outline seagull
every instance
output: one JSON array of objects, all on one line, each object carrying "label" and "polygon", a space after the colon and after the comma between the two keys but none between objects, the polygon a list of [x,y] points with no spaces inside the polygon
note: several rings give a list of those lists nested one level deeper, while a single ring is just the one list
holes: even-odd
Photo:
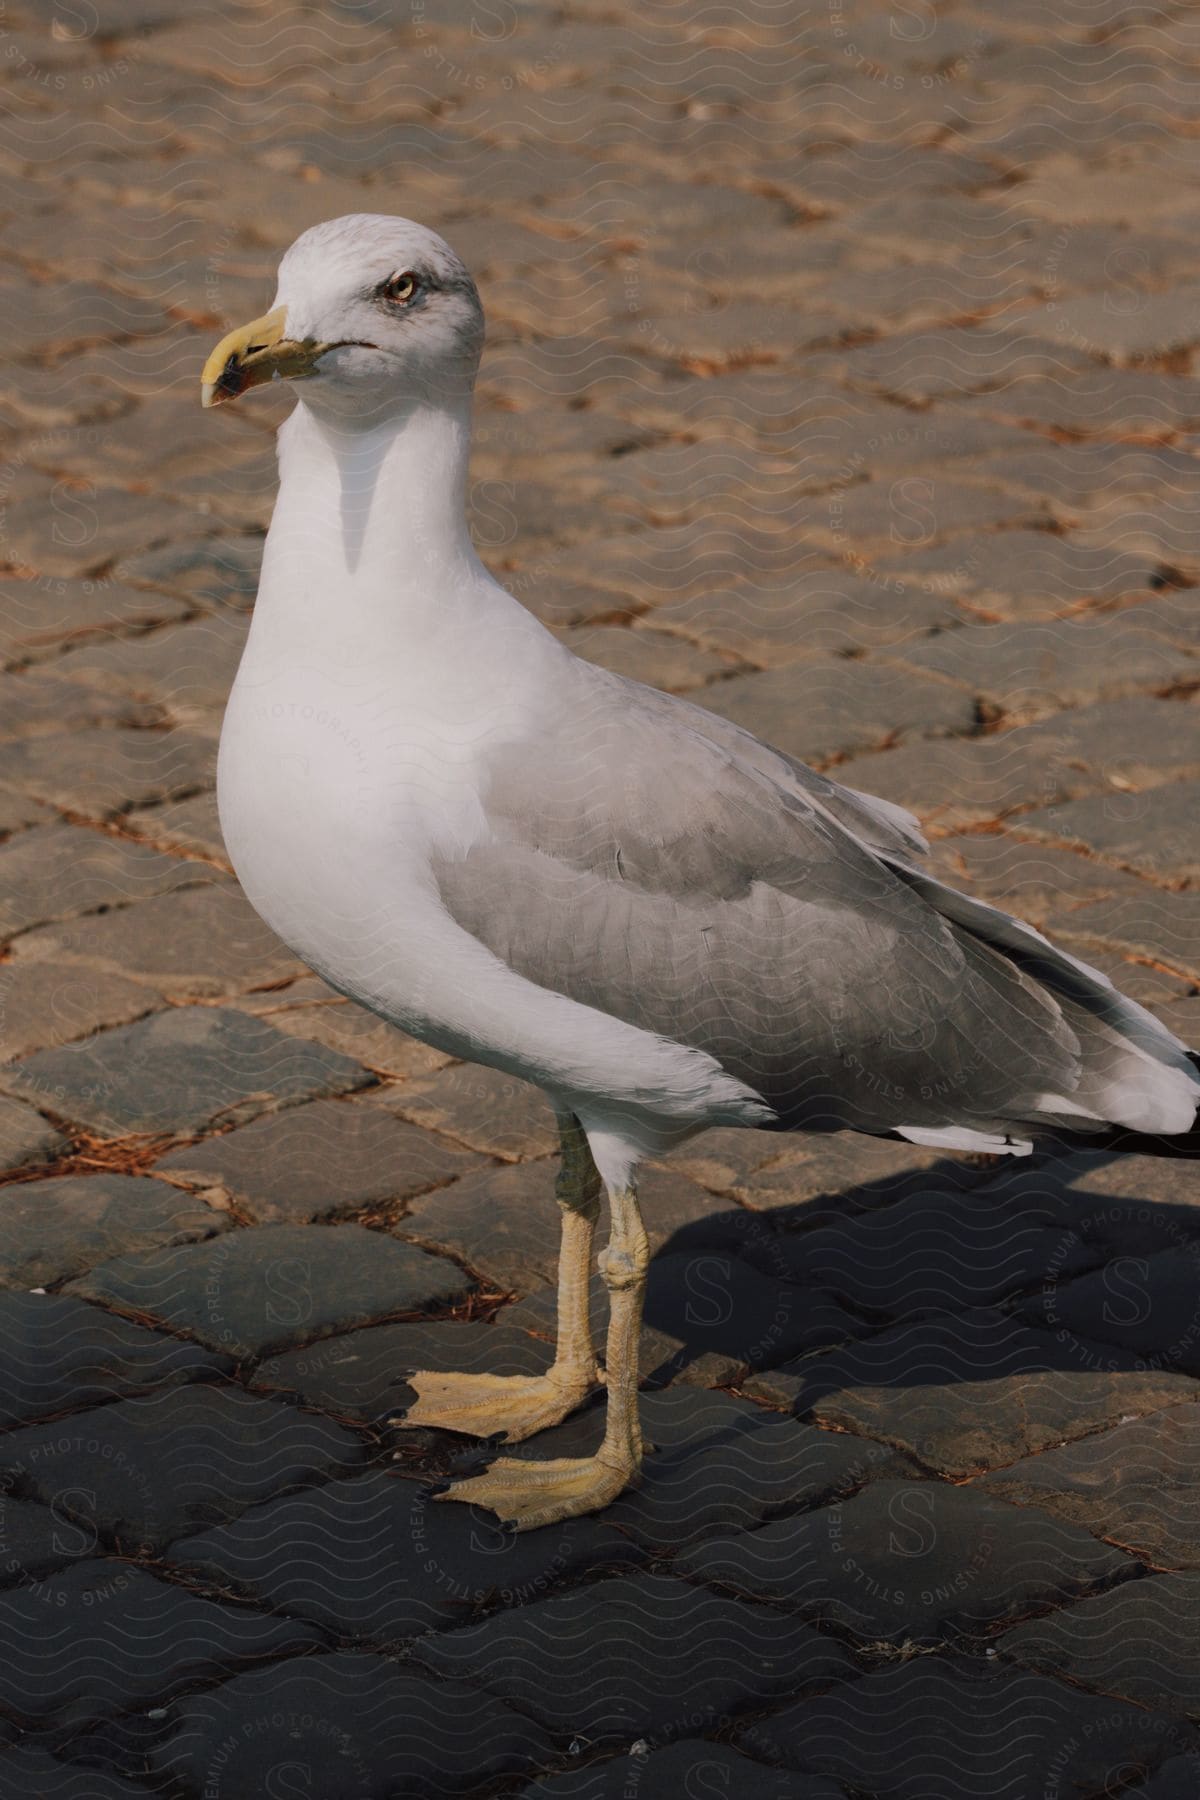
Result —
[{"label": "seagull", "polygon": [[[403,218],[362,213],[314,225],[283,256],[272,309],[218,342],[202,372],[202,403],[215,407],[275,379],[295,382],[297,403],[278,433],[279,487],[248,639],[223,721],[218,764],[219,819],[235,871],[258,914],[333,988],[426,1043],[538,1084],[554,1105],[561,1141],[557,1342],[552,1367],[537,1377],[416,1371],[405,1423],[516,1443],[560,1421],[606,1385],[604,1440],[593,1456],[539,1461],[499,1455],[483,1473],[440,1485],[439,1498],[483,1506],[518,1531],[602,1509],[639,1477],[643,1454],[638,1405],[638,1348],[649,1248],[636,1194],[637,1167],[712,1125],[804,1132],[854,1131],[958,1151],[1025,1153],[1039,1140],[1192,1149],[1200,1090],[1196,1060],[1155,1018],[1029,926],[940,883],[921,864],[926,847],[915,818],[892,804],[839,785],[707,710],[579,660],[491,577],[475,553],[464,516],[473,389],[485,332],[472,276],[440,235]],[[610,1302],[603,1370],[596,1364],[588,1281],[603,1192],[611,1235],[597,1262]]]}]

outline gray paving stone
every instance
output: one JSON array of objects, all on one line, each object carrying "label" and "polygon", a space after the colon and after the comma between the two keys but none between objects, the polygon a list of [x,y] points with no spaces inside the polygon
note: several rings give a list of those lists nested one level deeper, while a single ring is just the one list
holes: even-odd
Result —
[{"label": "gray paving stone", "polygon": [[1195,824],[1200,808],[1200,781],[1169,782],[1140,793],[1113,791],[1022,815],[1019,826],[1020,833],[1083,849],[1105,861],[1168,882],[1200,878],[1200,854],[1197,850]]},{"label": "gray paving stone", "polygon": [[1163,636],[1139,624],[1136,610],[1098,620],[1059,620],[1019,625],[973,625],[904,651],[904,663],[921,674],[935,673],[966,685],[1007,713],[1043,713],[1101,698],[1169,685],[1194,668],[1188,656]]},{"label": "gray paving stone", "polygon": [[1069,346],[1040,344],[1037,340],[991,329],[942,326],[893,335],[883,341],[851,350],[840,359],[852,384],[907,400],[928,400],[990,388],[1006,388],[1015,382],[1047,377],[1061,379],[1070,371],[1088,367],[1086,354]]},{"label": "gray paving stone", "polygon": [[1051,1285],[1020,1304],[1024,1316],[1052,1331],[1061,1342],[1090,1339],[1097,1369],[1117,1367],[1130,1351],[1137,1354],[1144,1368],[1158,1370],[1177,1369],[1200,1375],[1200,1239],[1176,1242],[1154,1254],[1119,1256],[1096,1270],[1060,1285]]},{"label": "gray paving stone", "polygon": [[516,1328],[474,1321],[440,1320],[427,1323],[400,1323],[366,1327],[261,1361],[254,1373],[251,1384],[257,1389],[294,1395],[304,1403],[342,1418],[377,1424],[409,1398],[403,1373],[419,1369],[514,1374],[542,1374],[553,1360],[553,1344]]},{"label": "gray paving stone", "polygon": [[44,803],[99,819],[114,817],[131,804],[147,804],[212,784],[215,775],[215,739],[181,727],[163,732],[99,726],[74,732],[41,736],[0,745],[0,787],[14,788]]},{"label": "gray paving stone", "polygon": [[225,866],[227,858],[217,811],[215,792],[207,792],[132,811],[123,815],[124,830],[156,846],[179,850]]},{"label": "gray paving stone", "polygon": [[32,1107],[16,1100],[0,1097],[0,1169],[7,1171],[23,1167],[28,1164],[51,1161],[68,1148],[68,1140]]},{"label": "gray paving stone", "polygon": [[201,1186],[220,1185],[257,1223],[305,1223],[360,1209],[370,1204],[405,1199],[425,1190],[437,1188],[480,1165],[482,1159],[374,1107],[321,1100],[254,1122],[235,1131],[170,1153],[156,1167]]},{"label": "gray paving stone", "polygon": [[1136,1352],[1029,1328],[991,1308],[894,1327],[866,1340],[752,1379],[746,1390],[775,1404],[788,1404],[822,1424],[874,1437],[907,1451],[922,1464],[945,1476],[967,1476],[1105,1429],[1124,1417],[1194,1400],[1197,1389],[1186,1375],[1145,1366]]},{"label": "gray paving stone", "polygon": [[1060,1278],[1077,1272],[1100,1260],[1099,1249],[1064,1231],[1064,1206],[1055,1192],[1025,1191],[1021,1204],[1009,1204],[989,1186],[966,1194],[918,1193],[867,1214],[776,1239],[769,1247],[749,1246],[748,1259],[809,1288],[833,1293],[869,1319],[901,1320],[994,1304],[1009,1294],[1038,1285],[1052,1268]]},{"label": "gray paving stone", "polygon": [[865,1640],[929,1644],[980,1635],[986,1628],[1039,1606],[1059,1605],[1135,1567],[1125,1553],[1097,1542],[1087,1531],[1034,1509],[987,1502],[979,1491],[938,1482],[878,1480],[852,1498],[818,1512],[774,1521],[736,1535],[717,1535],[686,1550],[676,1569],[741,1594],[794,1607],[810,1618],[831,1620]]},{"label": "gray paving stone", "polygon": [[835,661],[831,663],[800,663],[758,674],[734,677],[704,692],[706,706],[751,731],[791,755],[818,763],[835,754],[877,748],[896,734],[936,735],[967,730],[975,720],[971,696],[947,682],[914,679],[913,675],[873,662]]},{"label": "gray paving stone", "polygon": [[[906,1475],[913,1467],[899,1451],[849,1434],[820,1431],[718,1392],[699,1388],[679,1387],[641,1394],[641,1420],[648,1453],[639,1484],[615,1500],[602,1517],[648,1548],[659,1553],[697,1542],[715,1531],[751,1530],[774,1512],[811,1507],[862,1488],[866,1483]],[[506,1452],[533,1459],[591,1454],[600,1447],[605,1409],[599,1401],[554,1429]]]},{"label": "gray paving stone", "polygon": [[56,961],[12,961],[0,964],[0,1059],[7,1061],[82,1039],[102,1029],[133,1022],[158,1005],[156,994],[145,986],[120,975]]},{"label": "gray paving stone", "polygon": [[1087,1598],[1046,1616],[1024,1622],[1005,1632],[996,1645],[1000,1654],[1099,1691],[1190,1718],[1200,1711],[1200,1572],[1160,1573]]},{"label": "gray paving stone", "polygon": [[519,1791],[519,1800],[640,1800],[693,1800],[707,1789],[712,1795],[736,1795],[739,1800],[842,1800],[845,1791],[833,1781],[757,1764],[725,1744],[691,1739],[636,1755],[616,1757],[586,1769],[555,1776]]},{"label": "gray paving stone", "polygon": [[185,708],[223,709],[245,644],[248,621],[235,613],[205,616],[159,629],[126,641],[97,641],[69,650],[54,663],[55,674],[94,690],[126,693],[171,709],[174,714]]},{"label": "gray paving stone", "polygon": [[61,1761],[34,1746],[18,1746],[0,1753],[0,1800],[30,1800],[30,1795],[37,1795],[39,1800],[145,1800],[146,1789],[104,1771]]},{"label": "gray paving stone", "polygon": [[74,1555],[86,1554],[100,1537],[124,1554],[158,1552],[181,1535],[207,1529],[281,1490],[349,1470],[364,1459],[360,1441],[342,1427],[274,1400],[246,1394],[236,1388],[204,1384],[165,1389],[8,1434],[0,1442],[0,1469],[22,1494],[55,1508]]},{"label": "gray paving stone", "polygon": [[[274,1027],[287,1035],[310,1039],[349,1056],[383,1077],[405,1078],[427,1075],[450,1061],[445,1054],[404,1033],[354,1003],[336,995],[314,976],[276,993],[243,995],[236,1003],[240,1008],[267,1019]],[[396,1095],[396,1087],[390,1082],[370,1091],[364,1101],[388,1108]]]},{"label": "gray paving stone", "polygon": [[583,1736],[599,1747],[646,1735],[714,1725],[733,1709],[801,1690],[823,1687],[849,1673],[849,1661],[839,1647],[788,1616],[716,1597],[664,1575],[615,1577],[416,1644],[416,1660],[446,1677],[466,1676],[532,1716],[558,1736]]},{"label": "gray paving stone", "polygon": [[38,1053],[0,1073],[0,1082],[13,1093],[111,1135],[142,1131],[196,1131],[219,1115],[225,1123],[237,1123],[282,1102],[350,1091],[368,1084],[371,1078],[358,1064],[334,1051],[283,1036],[266,1023],[227,1008],[176,1007],[137,1023],[99,1033],[84,1044]]},{"label": "gray paving stone", "polygon": [[175,999],[223,996],[251,986],[267,987],[305,973],[305,966],[258,917],[238,887],[227,881],[207,882],[129,906],[29,932],[16,944],[16,958],[53,956],[63,964],[121,974],[144,983],[158,994]]},{"label": "gray paving stone", "polygon": [[374,1102],[405,1118],[454,1138],[476,1151],[514,1161],[547,1154],[558,1147],[558,1132],[551,1106],[542,1091],[502,1071],[469,1064],[458,1064],[428,1076],[407,1082],[400,1089],[380,1091]]},{"label": "gray paving stone", "polygon": [[135,1705],[162,1701],[181,1688],[265,1657],[314,1648],[320,1637],[306,1624],[215,1605],[122,1562],[90,1558],[27,1589],[0,1595],[0,1629],[23,1650],[0,1671],[0,1705],[19,1718],[74,1726]]},{"label": "gray paving stone", "polygon": [[95,1548],[94,1536],[51,1508],[4,1493],[0,1495],[0,1587],[22,1586],[63,1566]]},{"label": "gray paving stone", "polygon": [[[1143,551],[1083,544],[1071,537],[1040,530],[1013,530],[957,537],[945,543],[901,549],[894,546],[870,554],[872,567],[889,575],[888,598],[899,587],[901,600],[914,590],[971,599],[1008,617],[1045,616],[1084,599],[1125,599],[1150,590],[1159,580],[1159,564]],[[1019,407],[1031,384],[981,397],[988,405]],[[1061,392],[1061,384],[1054,382],[1049,391]]]},{"label": "gray paving stone", "polygon": [[183,602],[161,593],[140,590],[117,580],[41,580],[6,572],[0,585],[0,654],[28,654],[86,634],[104,640],[121,632],[176,620],[184,614]]},{"label": "gray paving stone", "polygon": [[0,1287],[24,1289],[58,1283],[112,1257],[165,1245],[176,1245],[213,1237],[227,1229],[229,1221],[202,1201],[166,1184],[146,1178],[104,1173],[11,1184],[0,1189]]},{"label": "gray paving stone", "polygon": [[383,1656],[348,1651],[320,1657],[307,1657],[239,1675],[207,1692],[192,1694],[171,1707],[172,1734],[151,1753],[153,1770],[173,1777],[187,1792],[201,1794],[206,1785],[229,1797],[267,1793],[270,1778],[310,1780],[312,1794],[358,1800],[388,1800],[399,1791],[415,1800],[436,1800],[474,1788],[489,1777],[527,1773],[546,1760],[551,1750],[544,1731],[530,1720],[462,1681],[435,1682]]},{"label": "gray paving stone", "polygon": [[277,1225],[243,1228],[213,1242],[158,1249],[115,1258],[69,1284],[68,1291],[160,1322],[218,1350],[242,1358],[256,1357],[402,1313],[426,1310],[461,1296],[472,1284],[455,1264],[381,1233],[348,1224],[337,1227]]},{"label": "gray paving stone", "polygon": [[121,905],[195,882],[204,872],[179,860],[98,831],[75,825],[55,822],[32,828],[0,847],[0,929],[7,936],[54,919]]},{"label": "gray paving stone", "polygon": [[1200,286],[1183,283],[1164,293],[1143,293],[1135,307],[1115,306],[1112,293],[1075,296],[1049,306],[1020,314],[1013,328],[1028,335],[1102,355],[1119,364],[1132,365],[1157,359],[1196,342],[1198,336],[1196,320]]},{"label": "gray paving stone", "polygon": [[1118,1543],[1155,1568],[1200,1570],[1200,1407],[1194,1404],[1173,1407],[1116,1424],[1112,1429],[1020,1461],[982,1478],[981,1488],[1021,1506],[1035,1506]]},{"label": "gray paving stone", "polygon": [[1187,1747],[1187,1728],[1131,1704],[1083,1693],[1033,1672],[957,1657],[917,1657],[875,1672],[752,1725],[737,1741],[750,1755],[767,1757],[843,1780],[853,1790],[898,1800],[962,1800],[985,1794],[988,1800],[1022,1800],[1044,1792],[1062,1800],[1079,1800],[1101,1792],[1115,1770],[1142,1770]]},{"label": "gray paving stone", "polygon": [[229,1370],[229,1360],[197,1345],[169,1337],[66,1295],[0,1293],[0,1427],[6,1431],[19,1424],[72,1411],[145,1389],[211,1377]]},{"label": "gray paving stone", "polygon": [[1034,835],[1039,817],[1045,822],[1041,835],[1065,835],[1046,830],[1062,813],[1069,821],[1076,796],[1097,793],[1096,806],[1137,809],[1146,797],[1139,790],[1200,772],[1200,709],[1144,696],[1128,696],[975,738],[923,740],[839,765],[838,779],[911,808],[925,824],[944,830],[995,819],[1021,808],[1017,831]]},{"label": "gray paving stone", "polygon": [[0,738],[13,739],[97,725],[144,727],[161,723],[161,716],[155,708],[118,694],[110,694],[82,688],[53,674],[34,669],[0,675]]},{"label": "gray paving stone", "polygon": [[464,1622],[479,1606],[499,1600],[510,1606],[536,1599],[559,1583],[594,1568],[616,1569],[641,1559],[635,1547],[605,1520],[580,1519],[520,1535],[502,1532],[492,1514],[426,1498],[427,1482],[372,1472],[359,1479],[334,1481],[314,1490],[281,1497],[243,1513],[233,1524],[173,1543],[169,1561],[221,1589],[243,1592],[268,1608],[304,1618],[342,1637],[389,1645]]}]

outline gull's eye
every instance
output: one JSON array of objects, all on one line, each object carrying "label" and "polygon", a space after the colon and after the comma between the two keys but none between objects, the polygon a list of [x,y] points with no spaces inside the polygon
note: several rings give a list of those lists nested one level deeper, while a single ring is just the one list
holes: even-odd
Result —
[{"label": "gull's eye", "polygon": [[379,290],[380,297],[394,304],[403,305],[411,301],[418,291],[420,281],[413,271],[405,271],[390,276],[381,286]]}]

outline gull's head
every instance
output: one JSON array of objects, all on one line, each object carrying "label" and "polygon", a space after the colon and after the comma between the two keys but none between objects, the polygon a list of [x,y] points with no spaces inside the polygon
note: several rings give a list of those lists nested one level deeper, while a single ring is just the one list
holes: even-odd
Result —
[{"label": "gull's head", "polygon": [[213,406],[273,379],[305,380],[304,399],[312,409],[347,422],[379,422],[414,399],[435,401],[469,392],[482,350],[484,320],[477,289],[464,265],[441,237],[413,221],[384,215],[357,214],[318,224],[300,236],[281,259],[275,300],[268,314],[227,334],[209,356],[202,374],[202,405]]}]

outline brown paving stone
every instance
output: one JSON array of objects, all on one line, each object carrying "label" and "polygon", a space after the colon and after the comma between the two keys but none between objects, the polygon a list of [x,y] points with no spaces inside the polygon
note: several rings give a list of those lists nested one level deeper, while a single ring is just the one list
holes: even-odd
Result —
[{"label": "brown paving stone", "polygon": [[42,672],[0,673],[0,735],[5,741],[98,725],[145,726],[160,722],[161,715],[155,708],[119,694],[86,689],[60,678],[57,669],[53,674]]},{"label": "brown paving stone", "polygon": [[871,1436],[903,1449],[942,1475],[965,1476],[1015,1462],[1018,1458],[1109,1428],[1122,1418],[1194,1399],[1194,1382],[1174,1370],[1146,1369],[1136,1352],[1072,1337],[1063,1343],[1051,1332],[1035,1331],[990,1308],[920,1321],[750,1380],[747,1392],[813,1417],[818,1423]]},{"label": "brown paving stone", "polygon": [[121,631],[178,620],[184,612],[183,602],[159,592],[143,591],[114,580],[65,580],[7,575],[0,579],[0,655],[23,657],[45,653],[49,647],[83,636],[108,639]]},{"label": "brown paving stone", "polygon": [[157,1165],[157,1170],[200,1186],[220,1185],[257,1223],[307,1223],[442,1186],[480,1164],[483,1160],[373,1107],[318,1100],[171,1153]]}]

